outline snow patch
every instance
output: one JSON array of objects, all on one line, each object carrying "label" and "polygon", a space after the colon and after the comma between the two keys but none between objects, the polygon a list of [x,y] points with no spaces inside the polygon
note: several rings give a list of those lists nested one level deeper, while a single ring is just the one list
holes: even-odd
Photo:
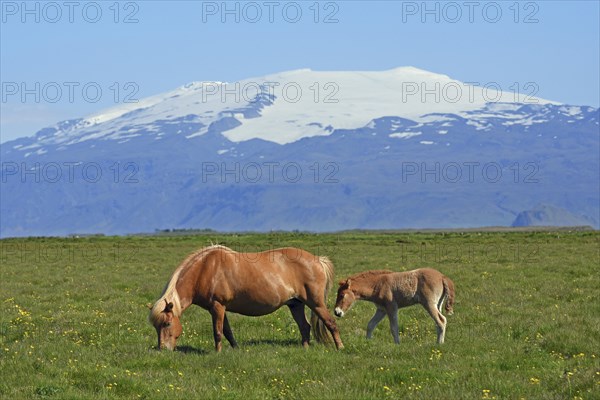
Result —
[{"label": "snow patch", "polygon": [[422,134],[422,132],[397,132],[399,133],[394,133],[389,135],[389,137],[394,138],[398,138],[407,139],[413,137],[418,136]]},{"label": "snow patch", "polygon": [[475,120],[470,120],[466,122],[467,125],[474,126],[476,130],[484,130],[489,127],[489,125],[485,125]]},{"label": "snow patch", "polygon": [[206,127],[204,127],[197,132],[186,136],[187,139],[194,138],[192,137],[197,137],[203,135],[208,132],[208,126]]},{"label": "snow patch", "polygon": [[572,106],[562,106],[564,107],[560,107],[559,110],[560,111],[565,114],[570,116],[574,116],[582,113],[581,108],[582,107]]}]

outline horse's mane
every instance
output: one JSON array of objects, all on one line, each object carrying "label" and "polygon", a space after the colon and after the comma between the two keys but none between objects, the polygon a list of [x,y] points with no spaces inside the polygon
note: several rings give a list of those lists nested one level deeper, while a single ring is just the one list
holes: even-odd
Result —
[{"label": "horse's mane", "polygon": [[394,273],[396,271],[386,270],[370,270],[366,271],[360,272],[349,277],[347,279],[355,280],[356,279],[368,279],[375,276],[378,276],[390,273]]},{"label": "horse's mane", "polygon": [[212,245],[203,248],[189,255],[178,267],[173,273],[169,281],[165,287],[161,296],[154,304],[151,309],[149,317],[149,321],[155,326],[163,319],[163,311],[167,303],[173,303],[173,314],[176,316],[180,316],[182,312],[179,296],[176,287],[179,277],[183,271],[187,269],[203,258],[212,250],[221,249],[228,251],[234,251],[231,249],[222,245]]}]

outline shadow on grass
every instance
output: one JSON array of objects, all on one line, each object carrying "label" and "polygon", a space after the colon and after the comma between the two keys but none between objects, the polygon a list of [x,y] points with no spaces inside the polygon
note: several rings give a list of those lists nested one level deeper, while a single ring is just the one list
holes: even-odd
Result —
[{"label": "shadow on grass", "polygon": [[264,345],[275,346],[302,347],[300,341],[295,339],[252,339],[247,341],[239,343],[242,347],[246,345],[249,346],[255,346]]},{"label": "shadow on grass", "polygon": [[[227,344],[223,343],[223,350],[237,350],[245,347],[264,346],[262,345],[277,347],[297,347],[302,348],[301,344],[298,340],[290,339],[254,339],[246,341],[240,342],[239,343],[237,348],[232,348]],[[206,355],[215,351],[209,350],[198,348],[187,345],[177,346],[174,351],[186,354]]]},{"label": "shadow on grass", "polygon": [[205,349],[196,348],[191,346],[185,345],[183,346],[177,346],[175,349],[176,352],[180,352],[186,354],[190,354],[205,355],[209,353],[209,351]]}]

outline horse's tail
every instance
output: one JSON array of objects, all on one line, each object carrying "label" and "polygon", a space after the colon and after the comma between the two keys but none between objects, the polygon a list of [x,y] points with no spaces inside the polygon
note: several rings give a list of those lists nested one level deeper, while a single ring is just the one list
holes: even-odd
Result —
[{"label": "horse's tail", "polygon": [[452,280],[445,276],[443,278],[443,286],[444,294],[447,298],[445,305],[445,310],[449,316],[453,314],[453,310],[455,291],[454,284]]},{"label": "horse's tail", "polygon": [[[311,324],[314,336],[317,342],[327,344],[332,343],[332,339],[323,321],[311,310]],[[326,284],[324,294],[324,303],[327,304],[328,291],[329,292],[333,284],[334,276],[334,268],[333,264],[329,258],[321,255],[318,260],[326,275]]]}]

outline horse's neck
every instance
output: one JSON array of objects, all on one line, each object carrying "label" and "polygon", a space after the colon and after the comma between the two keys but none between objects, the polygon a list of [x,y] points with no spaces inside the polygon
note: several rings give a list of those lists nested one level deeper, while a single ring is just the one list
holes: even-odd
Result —
[{"label": "horse's neck", "polygon": [[176,286],[177,294],[179,298],[180,308],[180,314],[188,308],[193,302],[194,295],[189,288],[193,288],[193,285],[177,284]]},{"label": "horse's neck", "polygon": [[359,299],[364,300],[371,300],[374,296],[374,290],[373,286],[366,282],[360,282],[360,283],[353,288],[353,290],[355,294]]},{"label": "horse's neck", "polygon": [[390,293],[390,286],[382,274],[378,276],[370,277],[370,279],[366,279],[359,281],[353,289],[356,295],[359,299],[369,301],[378,304],[382,304],[390,298],[390,294],[393,298],[393,293]]}]

